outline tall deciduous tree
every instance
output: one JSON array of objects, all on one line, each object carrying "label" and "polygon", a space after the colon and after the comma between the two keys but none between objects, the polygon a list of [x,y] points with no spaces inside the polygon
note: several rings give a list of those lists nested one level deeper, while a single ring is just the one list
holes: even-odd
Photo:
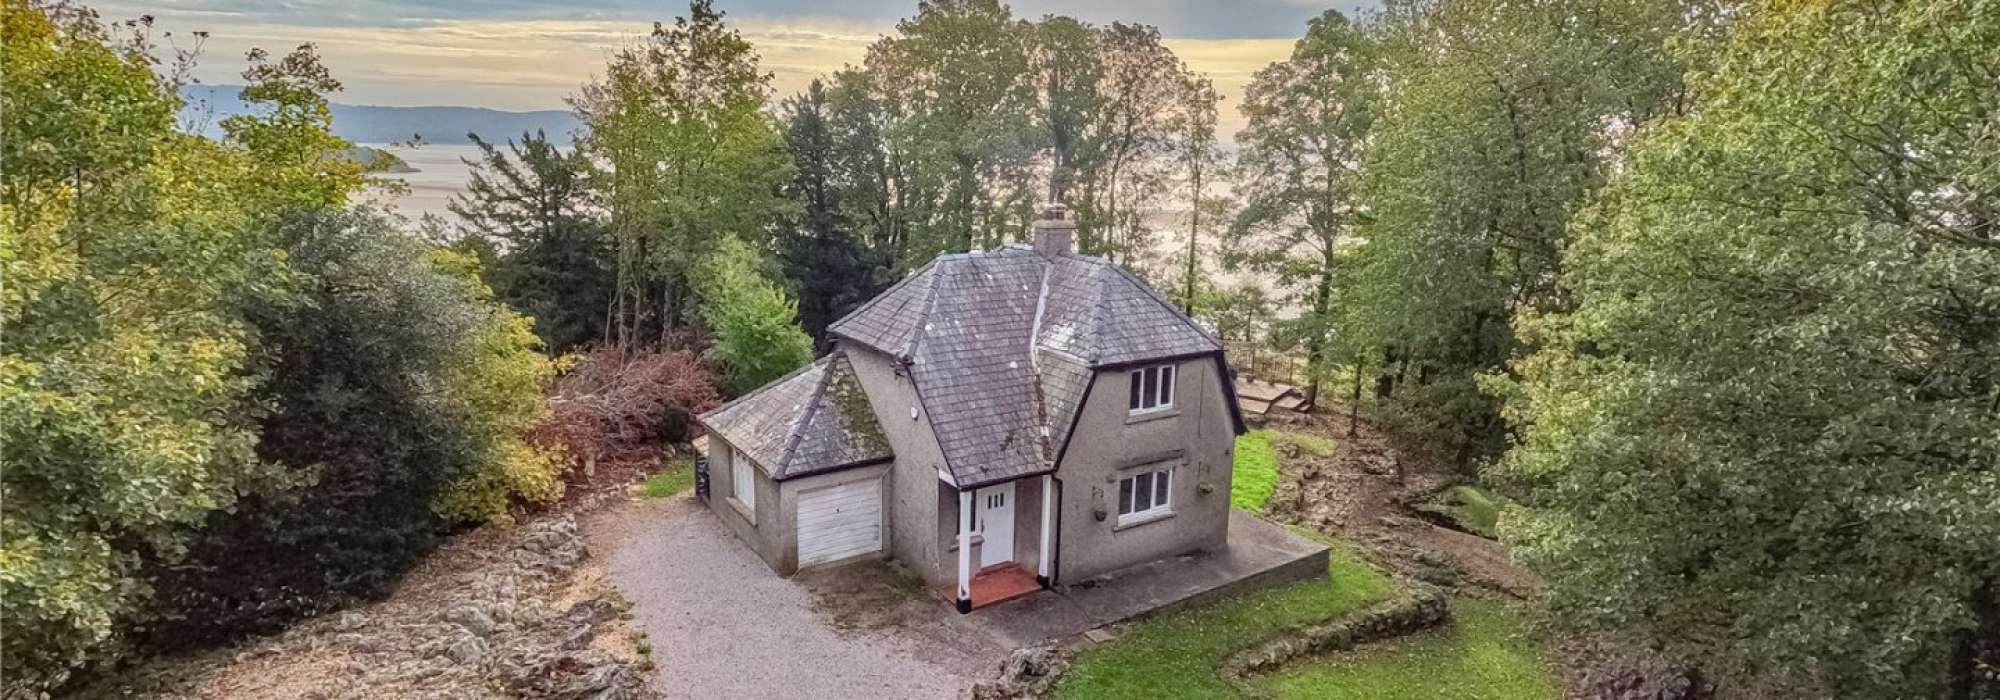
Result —
[{"label": "tall deciduous tree", "polygon": [[1035,97],[1024,39],[1009,9],[995,0],[928,0],[919,3],[918,15],[898,22],[896,33],[870,46],[865,66],[875,86],[896,106],[897,115],[885,136],[910,169],[911,194],[904,209],[912,237],[905,260],[924,260],[939,252],[997,245],[1024,232],[1040,187],[1022,188],[1036,144],[1034,113]]},{"label": "tall deciduous tree", "polygon": [[1550,581],[1553,607],[1570,625],[1635,635],[1729,683],[1759,676],[1772,685],[1746,695],[1993,698],[2000,690],[2000,472],[2000,122],[2000,16],[1987,1],[1773,4],[1751,7],[1710,74],[1694,85],[1704,102],[1687,116],[1647,131],[1595,210],[1580,221],[1560,289],[1580,301],[1573,311],[1522,322],[1541,350],[1521,363],[1509,414],[1524,436],[1502,469],[1532,506],[1510,516],[1511,535]]},{"label": "tall deciduous tree", "polygon": [[1369,36],[1337,11],[1330,10],[1314,19],[1287,59],[1259,70],[1248,88],[1242,110],[1249,124],[1236,138],[1241,146],[1238,192],[1243,205],[1232,225],[1234,257],[1251,267],[1274,274],[1304,313],[1280,329],[1286,343],[1305,347],[1310,365],[1307,395],[1312,401],[1334,361],[1336,272],[1345,242],[1359,221],[1356,200],[1357,168],[1379,105],[1381,82],[1375,73],[1374,47]]},{"label": "tall deciduous tree", "polygon": [[1668,51],[1676,38],[1696,38],[1714,16],[1705,1],[1584,0],[1508,3],[1423,0],[1389,4],[1380,23],[1382,80],[1388,87],[1364,161],[1358,201],[1368,220],[1342,293],[1344,334],[1383,361],[1384,416],[1391,425],[1433,445],[1465,470],[1497,455],[1504,442],[1495,400],[1479,391],[1472,376],[1499,368],[1519,350],[1508,320],[1519,309],[1559,309],[1572,302],[1556,281],[1563,265],[1571,216],[1603,182],[1632,127],[1683,107],[1682,58]]},{"label": "tall deciduous tree", "polygon": [[475,134],[469,135],[482,154],[477,161],[466,161],[472,170],[465,194],[455,195],[447,207],[458,216],[465,232],[492,246],[495,259],[484,275],[500,299],[533,318],[536,333],[551,351],[564,352],[601,338],[613,289],[612,245],[593,206],[594,198],[587,179],[593,166],[579,149],[566,154],[540,131],[507,142],[505,151]]},{"label": "tall deciduous tree", "polygon": [[726,24],[710,0],[693,0],[687,15],[668,25],[657,23],[646,41],[613,55],[603,78],[587,86],[573,103],[591,131],[579,145],[606,166],[599,187],[616,247],[617,283],[608,333],[624,345],[651,331],[662,337],[686,324],[683,301],[690,285],[688,274],[704,252],[727,234],[762,243],[769,241],[776,222],[789,206],[778,190],[790,180],[789,161],[773,117],[764,111],[769,92],[769,75],[761,71],[754,48]]}]

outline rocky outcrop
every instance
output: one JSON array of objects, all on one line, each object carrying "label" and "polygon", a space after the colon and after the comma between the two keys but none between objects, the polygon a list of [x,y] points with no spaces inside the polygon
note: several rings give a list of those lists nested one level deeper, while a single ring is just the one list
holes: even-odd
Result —
[{"label": "rocky outcrop", "polygon": [[1358,614],[1293,631],[1238,653],[1226,660],[1218,670],[1220,676],[1247,696],[1257,696],[1257,690],[1250,681],[1251,677],[1271,672],[1297,659],[1351,649],[1357,646],[1410,634],[1438,625],[1450,618],[1448,598],[1441,590],[1425,587],[1376,605]]},{"label": "rocky outcrop", "polygon": [[980,682],[971,689],[971,696],[976,700],[1010,700],[1043,697],[1070,667],[1070,653],[1056,645],[1015,649],[1002,664],[997,679]]},{"label": "rocky outcrop", "polygon": [[626,639],[607,639],[607,630],[617,625],[625,606],[610,588],[578,571],[588,554],[573,518],[549,517],[509,530],[483,531],[464,535],[409,577],[395,595],[382,603],[310,620],[230,653],[149,669],[143,682],[123,683],[119,694],[161,698],[200,697],[315,698],[325,700],[385,697],[470,698],[508,697],[617,700],[646,697],[639,663]]}]

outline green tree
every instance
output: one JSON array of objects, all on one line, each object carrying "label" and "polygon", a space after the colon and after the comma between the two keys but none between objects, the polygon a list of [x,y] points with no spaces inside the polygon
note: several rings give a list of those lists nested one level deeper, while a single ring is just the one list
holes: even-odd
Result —
[{"label": "green tree", "polygon": [[255,404],[246,404],[261,377],[249,351],[255,341],[244,307],[286,297],[293,277],[258,228],[278,208],[342,200],[361,182],[358,169],[317,148],[340,144],[306,115],[322,86],[309,48],[273,63],[254,56],[246,98],[270,108],[263,117],[234,120],[228,140],[219,143],[174,131],[178,96],[171,77],[184,74],[185,63],[158,74],[142,22],[107,29],[90,11],[9,0],[0,6],[7,48],[0,56],[0,159],[8,169],[0,200],[0,338],[0,498],[7,506],[0,528],[0,613],[7,621],[4,652],[7,692],[53,686],[90,659],[115,650],[150,589],[138,574],[141,559],[172,560],[180,555],[191,531],[212,512],[289,483],[283,472],[255,458]]},{"label": "green tree", "polygon": [[796,325],[797,307],[784,291],[764,275],[762,256],[748,244],[734,238],[725,239],[703,260],[700,291],[713,344],[709,352],[723,369],[723,389],[728,396],[740,396],[780,377],[812,360],[812,339]]},{"label": "green tree", "polygon": [[760,70],[754,48],[726,24],[710,0],[693,0],[687,14],[670,25],[656,23],[649,38],[612,56],[603,78],[585,87],[574,103],[590,130],[579,146],[606,166],[597,189],[609,213],[617,273],[610,321],[619,344],[629,344],[651,330],[662,339],[685,325],[683,300],[690,284],[689,269],[725,234],[765,243],[789,204],[779,189],[791,179],[787,155],[774,118],[765,112],[770,76]]},{"label": "green tree", "polygon": [[1280,328],[1285,344],[1305,347],[1310,367],[1306,392],[1309,402],[1317,399],[1320,384],[1334,364],[1336,274],[1345,242],[1357,222],[1356,169],[1380,102],[1380,81],[1375,72],[1371,38],[1337,11],[1330,10],[1314,19],[1287,59],[1259,70],[1247,90],[1242,110],[1249,124],[1236,138],[1241,146],[1238,192],[1243,204],[1231,226],[1233,260],[1273,275],[1303,312]]},{"label": "green tree", "polygon": [[1509,320],[1520,309],[1561,309],[1573,302],[1556,281],[1563,267],[1571,215],[1604,183],[1632,127],[1684,108],[1683,58],[1668,51],[1672,41],[1690,39],[1690,56],[1714,15],[1708,1],[1654,2],[1639,0],[1560,0],[1536,3],[1402,2],[1388,4],[1378,30],[1379,63],[1387,89],[1361,162],[1355,202],[1365,216],[1360,245],[1338,290],[1342,330],[1350,344],[1379,357],[1381,407],[1389,424],[1430,444],[1467,470],[1497,455],[1504,443],[1497,401],[1479,391],[1473,376],[1500,368],[1520,350]]},{"label": "green tree", "polygon": [[844,201],[840,144],[830,122],[830,107],[823,83],[815,79],[804,94],[785,102],[786,138],[797,175],[789,191],[799,204],[799,215],[783,229],[778,241],[786,276],[795,283],[799,300],[798,321],[821,349],[827,346],[826,327],[876,294],[885,286],[879,282],[881,267],[855,237],[849,207]]},{"label": "green tree", "polygon": [[437,544],[450,522],[495,517],[510,497],[545,498],[555,494],[555,461],[524,446],[520,436],[547,411],[540,385],[553,374],[523,319],[492,302],[462,259],[433,256],[434,250],[376,211],[296,211],[276,221],[275,236],[297,278],[294,295],[247,309],[258,331],[258,355],[268,378],[245,403],[262,408],[256,450],[261,461],[283,469],[297,488],[251,495],[226,511],[211,512],[188,546],[187,557],[153,557],[149,575],[158,595],[153,641],[165,645],[224,641],[244,633],[270,633],[295,619],[385,593],[404,569]]},{"label": "green tree", "polygon": [[2000,16],[1987,1],[1759,5],[1748,9],[1709,74],[1695,82],[1700,108],[1646,131],[1596,207],[1578,222],[1559,291],[1579,300],[1572,312],[1525,316],[1520,324],[1540,350],[1517,365],[1521,382],[1503,385],[1521,440],[1501,468],[1530,506],[1510,514],[1506,533],[1549,579],[1551,608],[1570,626],[1630,635],[1753,695],[2000,698],[2000,476],[2000,150],[1993,115],[2000,114]]},{"label": "green tree", "polygon": [[904,252],[906,262],[926,260],[939,252],[996,246],[1025,232],[1040,187],[1023,187],[1037,143],[1034,117],[1035,97],[1024,38],[1008,8],[995,0],[924,0],[916,16],[898,22],[896,33],[871,44],[864,64],[873,85],[897,111],[884,138],[909,166],[909,191],[903,209],[912,239]]},{"label": "green tree", "polygon": [[493,261],[485,267],[485,277],[500,299],[534,319],[536,333],[552,352],[566,352],[601,338],[606,329],[607,310],[612,297],[614,271],[610,241],[592,205],[594,200],[587,178],[593,166],[579,149],[566,154],[538,131],[507,142],[505,151],[473,134],[468,135],[482,153],[477,161],[466,161],[472,169],[466,192],[454,196],[448,206],[467,233],[482,240],[493,252]]}]

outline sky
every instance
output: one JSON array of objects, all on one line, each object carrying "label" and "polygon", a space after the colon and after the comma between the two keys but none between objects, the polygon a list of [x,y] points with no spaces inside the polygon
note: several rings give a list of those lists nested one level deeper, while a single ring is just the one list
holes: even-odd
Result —
[{"label": "sky", "polygon": [[[564,99],[599,72],[610,52],[642,37],[655,20],[668,21],[687,9],[681,3],[628,0],[558,3],[517,0],[151,0],[84,1],[110,21],[150,15],[160,44],[190,48],[194,31],[208,31],[196,76],[206,83],[237,83],[244,51],[257,46],[279,53],[303,42],[314,42],[345,91],[334,100],[351,104],[412,106],[457,105],[516,110],[565,108]],[[1157,25],[1173,50],[1196,71],[1209,75],[1224,96],[1221,128],[1227,136],[1243,126],[1235,106],[1254,70],[1286,55],[1310,18],[1331,7],[1350,13],[1375,5],[1375,0],[1111,0],[1063,3],[1051,0],[1017,0],[1011,3],[1017,18],[1062,13],[1095,23],[1122,21]],[[757,47],[779,97],[795,93],[815,77],[861,60],[866,46],[916,10],[915,0],[816,1],[812,0],[716,0],[729,22]]]}]

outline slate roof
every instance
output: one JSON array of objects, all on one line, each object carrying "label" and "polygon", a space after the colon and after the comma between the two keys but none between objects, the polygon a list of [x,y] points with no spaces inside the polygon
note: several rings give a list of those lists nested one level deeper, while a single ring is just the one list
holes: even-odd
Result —
[{"label": "slate roof", "polygon": [[701,423],[763,468],[771,478],[778,480],[890,459],[893,455],[845,352],[837,351],[699,417]]},{"label": "slate roof", "polygon": [[932,423],[951,474],[961,487],[973,487],[1051,470],[1094,369],[1140,361],[1220,352],[1221,344],[1138,279],[1102,258],[1065,254],[1048,256],[1017,244],[994,252],[945,254],[829,328],[842,341],[869,347],[905,362]]}]

